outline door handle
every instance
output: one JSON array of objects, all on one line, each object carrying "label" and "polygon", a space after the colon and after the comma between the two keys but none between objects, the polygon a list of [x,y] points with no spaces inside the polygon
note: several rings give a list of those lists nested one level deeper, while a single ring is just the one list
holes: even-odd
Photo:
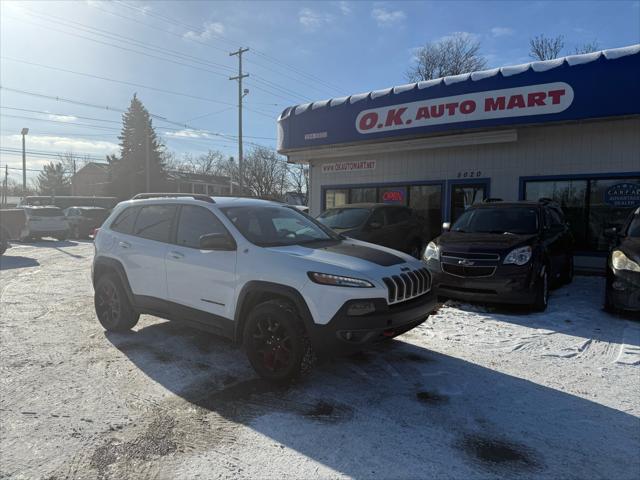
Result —
[{"label": "door handle", "polygon": [[120,247],[123,248],[130,248],[131,246],[132,245],[128,242],[124,241],[120,241],[119,244]]},{"label": "door handle", "polygon": [[169,252],[170,257],[171,257],[175,259],[180,259],[184,257],[184,254],[181,253],[176,251],[173,251]]}]

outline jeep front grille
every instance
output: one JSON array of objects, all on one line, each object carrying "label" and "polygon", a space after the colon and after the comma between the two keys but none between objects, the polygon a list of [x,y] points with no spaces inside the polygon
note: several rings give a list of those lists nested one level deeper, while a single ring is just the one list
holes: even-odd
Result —
[{"label": "jeep front grille", "polygon": [[382,278],[388,290],[388,304],[394,304],[412,299],[424,294],[430,290],[431,282],[431,278],[426,268],[404,272],[398,275]]}]

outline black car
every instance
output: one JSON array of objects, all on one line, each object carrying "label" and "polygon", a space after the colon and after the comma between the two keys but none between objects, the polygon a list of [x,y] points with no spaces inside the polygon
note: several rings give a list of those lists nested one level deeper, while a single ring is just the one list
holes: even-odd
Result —
[{"label": "black car", "polygon": [[552,284],[569,283],[573,276],[573,237],[559,207],[554,203],[547,201],[532,202],[524,201],[507,203],[499,201],[473,205],[464,212],[451,228],[447,223],[443,224],[444,233],[428,244],[424,254],[424,259],[433,278],[433,282],[440,296],[464,300],[494,303],[525,304],[538,311],[546,310],[549,290]]},{"label": "black car", "polygon": [[622,229],[611,228],[605,231],[606,235],[614,241],[608,257],[607,268],[605,298],[605,309],[609,311],[623,310],[636,312],[640,312],[640,208],[637,208],[629,217]]},{"label": "black car", "polygon": [[78,207],[70,207],[64,210],[65,215],[69,224],[70,235],[76,239],[87,238],[95,228],[100,227],[104,221],[109,216],[110,211],[104,208],[98,207],[93,207],[82,206]]},{"label": "black car", "polygon": [[361,203],[357,204],[349,204],[327,210],[317,217],[318,221],[340,234],[352,238],[384,246],[410,254],[416,258],[420,258],[425,241],[428,236],[425,227],[426,222],[411,209],[403,206],[372,203]]}]

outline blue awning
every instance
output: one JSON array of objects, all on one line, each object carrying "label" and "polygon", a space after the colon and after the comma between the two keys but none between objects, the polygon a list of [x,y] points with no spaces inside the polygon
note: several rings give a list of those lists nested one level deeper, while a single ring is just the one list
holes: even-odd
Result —
[{"label": "blue awning", "polygon": [[283,153],[325,146],[415,137],[440,132],[640,114],[640,44],[627,47],[452,76],[294,106],[285,109],[278,119],[278,151]]}]

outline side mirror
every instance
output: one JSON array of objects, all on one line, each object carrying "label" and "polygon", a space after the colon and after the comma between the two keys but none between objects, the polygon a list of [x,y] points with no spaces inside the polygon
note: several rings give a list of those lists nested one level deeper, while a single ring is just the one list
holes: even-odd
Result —
[{"label": "side mirror", "polygon": [[603,232],[604,237],[609,239],[612,240],[617,238],[618,236],[618,232],[616,227],[612,227],[610,228],[606,228]]},{"label": "side mirror", "polygon": [[374,221],[369,223],[369,228],[374,230],[379,229],[382,227],[382,224],[379,222]]},{"label": "side mirror", "polygon": [[443,222],[442,225],[442,231],[450,231],[451,227],[451,223],[449,222]]},{"label": "side mirror", "polygon": [[211,250],[232,251],[236,250],[236,245],[234,241],[227,234],[221,233],[213,233],[200,236],[200,249],[205,250]]}]

